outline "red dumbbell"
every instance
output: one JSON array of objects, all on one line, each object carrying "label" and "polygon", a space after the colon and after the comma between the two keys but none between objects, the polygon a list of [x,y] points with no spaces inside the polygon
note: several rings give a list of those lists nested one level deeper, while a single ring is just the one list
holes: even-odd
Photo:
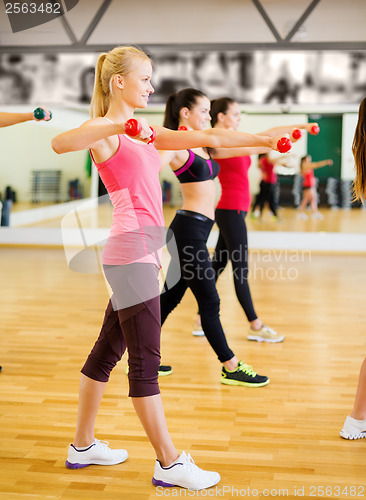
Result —
[{"label": "red dumbbell", "polygon": [[156,130],[151,127],[150,128],[152,132],[152,133],[148,142],[148,144],[154,143],[154,142],[156,138]]},{"label": "red dumbbell", "polygon": [[[141,124],[135,119],[129,119],[125,124],[125,130],[126,134],[132,137],[134,137],[138,135],[141,131]],[[150,127],[152,133],[148,142],[148,144],[150,144],[154,142],[156,137],[156,131]]]},{"label": "red dumbbell", "polygon": [[311,132],[309,132],[313,135],[318,135],[320,131],[320,127],[317,125],[313,125],[311,128]]},{"label": "red dumbbell", "polygon": [[179,126],[178,129],[178,131],[186,131],[189,129],[185,126]]},{"label": "red dumbbell", "polygon": [[286,153],[291,150],[292,146],[291,140],[283,136],[277,143],[277,148],[280,153]]},{"label": "red dumbbell", "polygon": [[292,133],[292,137],[296,140],[300,139],[302,136],[302,131],[299,129],[294,129]]}]

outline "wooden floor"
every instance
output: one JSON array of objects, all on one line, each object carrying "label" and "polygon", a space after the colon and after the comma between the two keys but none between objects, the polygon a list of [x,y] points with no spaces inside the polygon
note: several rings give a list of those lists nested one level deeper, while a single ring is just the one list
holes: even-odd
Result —
[{"label": "wooden floor", "polygon": [[[276,222],[272,218],[269,211],[265,210],[262,218],[253,220],[248,214],[246,221],[249,231],[284,231],[317,232],[366,233],[366,209],[358,209],[344,210],[346,209],[333,210],[329,208],[321,208],[320,211],[325,218],[322,220],[314,220],[309,216],[308,220],[299,220],[297,209],[289,207],[284,207],[279,209],[279,218]],[[104,203],[91,210],[79,212],[83,227],[110,227],[112,220],[112,206],[108,203]],[[67,218],[58,218],[27,225],[37,227],[60,227],[61,221],[65,227],[68,225]],[[164,214],[166,225],[169,225],[175,214],[177,207],[172,207],[164,205]],[[36,205],[16,204],[13,211],[28,210]],[[81,207],[84,200],[80,200]]]},{"label": "wooden floor", "polygon": [[[189,451],[200,466],[218,471],[223,479],[208,495],[221,498],[239,498],[245,496],[355,498],[365,496],[366,440],[348,441],[339,438],[339,432],[352,406],[360,365],[366,353],[365,256],[332,256],[301,253],[276,254],[269,251],[255,254],[250,264],[252,271],[251,287],[258,315],[268,324],[286,336],[286,341],[276,345],[253,343],[246,340],[247,323],[235,297],[229,268],[220,279],[221,317],[231,347],[240,358],[271,379],[269,386],[257,389],[224,386],[220,384],[220,366],[205,338],[191,336],[192,321],[196,308],[193,297],[188,292],[181,305],[171,314],[163,328],[162,345],[163,361],[173,364],[174,374],[160,381],[169,428],[177,448]],[[116,447],[127,447],[130,456],[124,464],[110,467],[93,466],[72,472],[64,467],[68,445],[73,439],[77,409],[79,371],[99,331],[108,295],[101,275],[76,274],[68,270],[62,250],[9,248],[0,248],[1,295],[0,300],[1,325],[0,424],[0,499],[152,499],[162,495],[151,484],[155,454],[147,440],[126,394],[128,390],[124,359],[112,374],[97,420],[96,436]],[[177,488],[169,492],[169,496],[187,496],[187,491]]]}]

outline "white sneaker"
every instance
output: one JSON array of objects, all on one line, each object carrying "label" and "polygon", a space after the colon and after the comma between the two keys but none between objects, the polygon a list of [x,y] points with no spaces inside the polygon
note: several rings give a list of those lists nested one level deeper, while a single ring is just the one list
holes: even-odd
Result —
[{"label": "white sneaker", "polygon": [[303,212],[299,212],[297,215],[297,219],[306,220],[308,220],[308,218],[307,214],[306,214]]},{"label": "white sneaker", "polygon": [[324,219],[324,216],[319,212],[315,212],[317,213],[313,213],[311,217],[313,218],[311,219],[315,219],[322,220]]},{"label": "white sneaker", "polygon": [[79,451],[71,444],[68,451],[68,456],[65,464],[68,469],[79,469],[93,464],[98,465],[115,465],[125,461],[128,456],[127,450],[121,449],[113,450],[109,448],[108,443],[95,439],[93,444],[88,447],[87,449]]},{"label": "white sneaker", "polygon": [[205,471],[196,466],[191,456],[183,451],[181,455],[168,467],[163,467],[157,459],[156,461],[154,475],[151,482],[156,486],[171,487],[178,486],[192,490],[199,490],[211,487],[217,484],[221,479],[219,474],[215,472]]},{"label": "white sneaker", "polygon": [[342,430],[340,431],[340,435],[342,438],[351,440],[365,438],[366,436],[366,420],[357,420],[350,416],[347,416]]},{"label": "white sneaker", "polygon": [[196,320],[195,319],[194,325],[192,331],[192,335],[195,336],[205,336],[205,334],[202,328],[202,326],[200,322]]},{"label": "white sneaker", "polygon": [[248,340],[254,340],[260,342],[278,343],[283,341],[285,337],[284,335],[280,335],[275,331],[267,325],[263,324],[261,329],[255,330],[250,327],[248,337],[247,335]]}]

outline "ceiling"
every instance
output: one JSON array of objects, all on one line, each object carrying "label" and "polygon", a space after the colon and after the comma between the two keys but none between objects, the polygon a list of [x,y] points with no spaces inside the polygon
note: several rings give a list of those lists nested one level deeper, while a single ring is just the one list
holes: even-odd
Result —
[{"label": "ceiling", "polygon": [[305,49],[366,49],[365,29],[366,13],[366,0],[360,0],[236,0],[186,0],[174,3],[170,0],[141,0],[137,2],[125,0],[61,0],[65,9],[72,2],[77,4],[64,15],[43,24],[14,33],[2,1],[0,5],[0,52],[79,52],[105,50],[120,44],[137,44],[143,47],[152,46],[171,46],[179,50],[183,48],[212,48],[216,46],[228,48],[274,48],[282,50]]}]

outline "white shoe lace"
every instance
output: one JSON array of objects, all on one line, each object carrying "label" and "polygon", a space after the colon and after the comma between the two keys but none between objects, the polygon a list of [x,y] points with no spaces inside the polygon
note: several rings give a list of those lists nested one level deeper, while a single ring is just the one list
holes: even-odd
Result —
[{"label": "white shoe lace", "polygon": [[98,448],[103,449],[103,451],[111,451],[109,447],[109,442],[105,441],[102,441],[95,438],[95,446]]},{"label": "white shoe lace", "polygon": [[195,464],[195,463],[193,459],[189,453],[187,455],[186,453],[187,460],[183,462],[183,465],[186,470],[193,474],[198,475],[203,471]]},{"label": "white shoe lace", "polygon": [[277,335],[277,332],[270,327],[264,324],[263,325],[262,329],[267,332],[275,336]]}]

